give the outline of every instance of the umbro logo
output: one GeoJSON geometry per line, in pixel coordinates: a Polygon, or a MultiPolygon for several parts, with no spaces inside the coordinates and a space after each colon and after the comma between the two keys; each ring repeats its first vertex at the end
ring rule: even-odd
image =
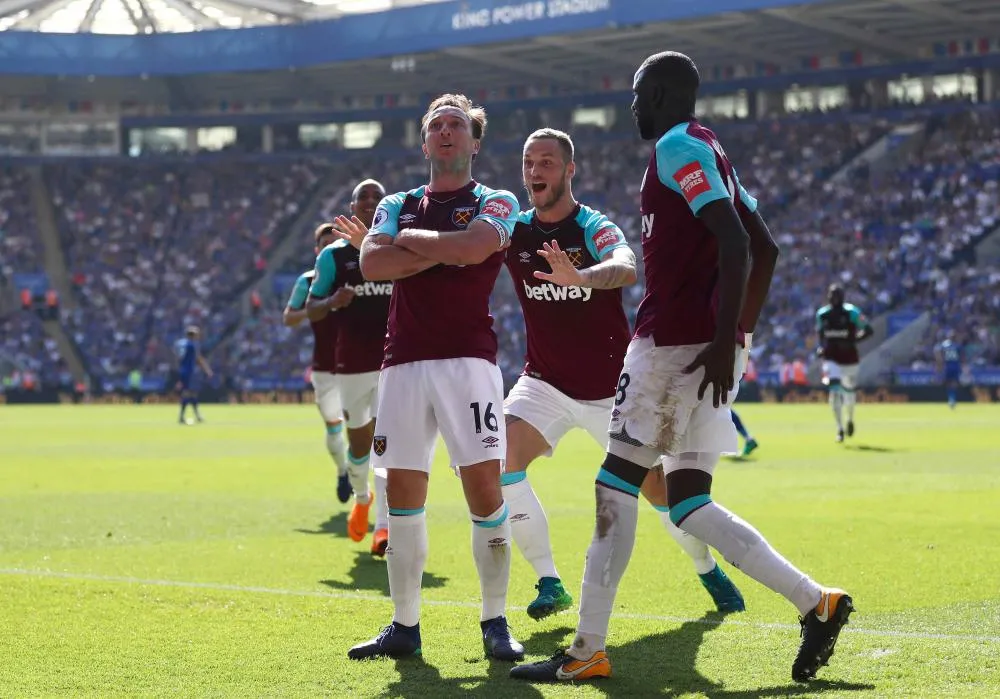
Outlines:
{"type": "Polygon", "coordinates": [[[497,444],[500,440],[496,437],[491,435],[486,437],[481,440],[488,448],[495,448],[497,444]]]}
{"type": "Polygon", "coordinates": [[[520,260],[522,263],[526,263],[530,262],[532,255],[526,251],[522,251],[519,255],[520,260]]]}
{"type": "Polygon", "coordinates": [[[345,265],[347,269],[352,270],[358,268],[358,262],[354,261],[351,261],[346,263],[346,265],[345,265]]]}
{"type": "Polygon", "coordinates": [[[416,214],[407,213],[399,216],[398,221],[400,225],[407,225],[413,222],[416,218],[416,214]]]}

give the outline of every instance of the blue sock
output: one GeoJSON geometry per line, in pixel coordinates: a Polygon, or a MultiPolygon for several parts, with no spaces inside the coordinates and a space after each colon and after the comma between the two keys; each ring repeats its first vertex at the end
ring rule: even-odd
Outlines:
{"type": "Polygon", "coordinates": [[[953,403],[957,402],[957,391],[953,388],[949,388],[947,394],[949,403],[953,403]]]}
{"type": "Polygon", "coordinates": [[[736,428],[739,433],[745,440],[749,440],[750,436],[737,413],[733,409],[731,412],[732,420],[736,428]]]}
{"type": "Polygon", "coordinates": [[[182,396],[180,406],[180,419],[184,419],[189,401],[189,399],[182,396]]]}
{"type": "Polygon", "coordinates": [[[199,415],[199,404],[197,398],[191,398],[189,401],[194,411],[196,417],[200,416],[199,415]]]}

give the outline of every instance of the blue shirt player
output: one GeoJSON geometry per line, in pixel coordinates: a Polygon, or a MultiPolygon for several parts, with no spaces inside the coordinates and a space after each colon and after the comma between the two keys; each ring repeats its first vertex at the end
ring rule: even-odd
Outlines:
{"type": "Polygon", "coordinates": [[[177,343],[179,362],[177,389],[180,393],[180,413],[179,420],[180,424],[192,424],[186,420],[186,412],[188,405],[192,406],[197,422],[203,422],[198,406],[197,389],[194,384],[194,378],[196,367],[200,366],[206,375],[211,378],[212,374],[210,367],[200,351],[198,343],[200,332],[198,326],[190,326],[186,329],[185,338],[177,343]]]}
{"type": "Polygon", "coordinates": [[[949,337],[942,342],[937,348],[938,362],[947,390],[949,408],[955,409],[957,401],[957,389],[962,371],[962,347],[949,337]]]}

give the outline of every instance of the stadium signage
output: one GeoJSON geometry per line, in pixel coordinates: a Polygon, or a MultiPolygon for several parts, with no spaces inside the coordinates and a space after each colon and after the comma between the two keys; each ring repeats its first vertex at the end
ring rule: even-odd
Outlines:
{"type": "Polygon", "coordinates": [[[453,14],[451,20],[451,28],[456,31],[488,28],[492,26],[503,25],[580,15],[592,14],[611,10],[611,0],[551,0],[543,1],[537,0],[532,2],[514,3],[476,10],[463,10],[453,14]]]}

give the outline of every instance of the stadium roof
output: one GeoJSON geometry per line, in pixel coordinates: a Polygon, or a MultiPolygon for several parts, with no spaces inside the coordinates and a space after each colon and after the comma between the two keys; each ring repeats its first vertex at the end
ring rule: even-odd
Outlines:
{"type": "Polygon", "coordinates": [[[335,18],[346,14],[380,12],[400,7],[440,2],[444,0],[0,0],[0,30],[12,29],[59,33],[91,32],[101,34],[146,34],[162,32],[187,32],[208,29],[248,27],[335,18]]]}
{"type": "MultiPolygon", "coordinates": [[[[257,70],[193,74],[174,77],[64,77],[0,76],[0,94],[8,96],[45,96],[68,100],[128,99],[174,103],[184,106],[220,100],[236,101],[416,94],[447,89],[475,94],[481,89],[501,90],[535,85],[559,87],[581,92],[599,91],[607,78],[629,82],[635,68],[648,54],[669,48],[691,54],[705,73],[714,66],[768,64],[785,74],[797,74],[811,58],[863,51],[865,65],[900,65],[939,60],[941,42],[981,42],[1000,21],[1000,1],[988,0],[822,0],[813,4],[727,12],[678,20],[540,36],[514,41],[457,45],[411,55],[375,57],[280,70],[257,70]]],[[[207,18],[216,5],[240,14],[248,22],[259,15],[284,24],[297,21],[292,15],[274,13],[280,8],[294,7],[308,18],[312,12],[352,12],[379,1],[378,7],[432,4],[442,0],[314,0],[331,4],[321,6],[298,0],[0,0],[0,9],[29,5],[48,8],[80,3],[88,5],[82,28],[97,31],[95,10],[111,4],[145,8],[144,14],[130,13],[130,20],[141,23],[153,7],[198,8],[196,17],[207,18]]],[[[822,80],[823,71],[816,71],[810,79],[822,80]]],[[[30,14],[16,24],[23,29],[30,14]]]]}

